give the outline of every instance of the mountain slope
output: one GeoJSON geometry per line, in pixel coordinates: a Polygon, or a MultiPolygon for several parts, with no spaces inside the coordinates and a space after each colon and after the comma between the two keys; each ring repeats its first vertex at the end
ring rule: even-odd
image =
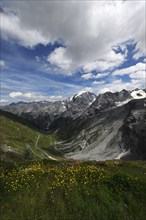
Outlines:
{"type": "Polygon", "coordinates": [[[25,102],[14,103],[2,107],[3,110],[6,111],[13,113],[24,118],[27,122],[32,124],[42,130],[46,131],[50,130],[50,125],[55,122],[53,121],[56,119],[63,117],[63,118],[70,117],[74,119],[78,117],[94,102],[96,98],[95,94],[88,92],[87,92],[80,94],[76,94],[72,99],[68,99],[63,101],[49,102],[45,101],[25,103],[25,102]]]}
{"type": "Polygon", "coordinates": [[[127,104],[101,112],[91,115],[87,115],[86,113],[79,118],[66,124],[58,130],[58,134],[60,137],[64,137],[64,142],[55,147],[60,150],[61,150],[65,153],[67,157],[75,159],[97,160],[118,159],[122,158],[137,159],[146,159],[146,152],[145,148],[146,144],[146,123],[145,121],[146,117],[146,113],[144,103],[144,99],[137,100],[132,100],[127,104]]]}
{"type": "Polygon", "coordinates": [[[66,108],[63,101],[58,101],[53,103],[45,101],[39,102],[33,102],[27,103],[23,102],[13,103],[9,105],[5,106],[2,107],[3,110],[6,111],[16,114],[17,116],[21,116],[21,118],[24,118],[27,122],[32,124],[42,130],[48,130],[48,128],[50,124],[54,119],[56,117],[66,110],[66,108]]]}
{"type": "MultiPolygon", "coordinates": [[[[145,120],[146,116],[145,111],[145,90],[135,89],[137,90],[129,91],[124,90],[115,93],[107,92],[98,96],[95,95],[89,92],[82,92],[66,100],[52,103],[45,102],[27,103],[20,103],[12,104],[3,107],[3,109],[20,115],[19,120],[21,119],[21,123],[29,124],[37,126],[40,129],[44,131],[49,130],[53,138],[57,138],[59,142],[55,142],[51,148],[47,148],[49,145],[49,136],[43,136],[44,134],[38,134],[38,130],[35,131],[35,138],[33,134],[30,139],[33,143],[32,145],[34,148],[34,138],[36,142],[39,138],[39,148],[52,149],[54,153],[60,152],[68,158],[79,159],[94,160],[122,159],[120,158],[131,159],[146,159],[146,154],[145,147],[146,141],[145,136],[146,138],[145,120]],[[42,146],[40,140],[44,140],[45,143],[42,146]]],[[[22,136],[19,140],[20,142],[22,137],[23,149],[30,151],[30,146],[25,136],[25,144],[22,136]]],[[[46,159],[46,153],[42,151],[41,152],[46,159]]],[[[15,134],[14,143],[17,139],[15,134]]],[[[37,146],[34,151],[38,151],[37,146]]]]}
{"type": "Polygon", "coordinates": [[[58,155],[53,155],[53,152],[57,154],[54,149],[53,147],[57,137],[53,134],[45,134],[40,132],[36,129],[32,128],[29,124],[25,123],[25,121],[19,117],[10,113],[2,111],[0,111],[0,123],[1,129],[0,138],[1,136],[0,145],[0,156],[1,160],[8,161],[23,161],[41,159],[46,159],[44,158],[50,159],[55,157],[58,155]]]}

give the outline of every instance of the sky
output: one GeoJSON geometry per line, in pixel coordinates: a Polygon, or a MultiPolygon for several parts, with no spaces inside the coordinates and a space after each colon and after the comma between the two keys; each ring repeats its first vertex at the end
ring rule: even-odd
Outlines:
{"type": "Polygon", "coordinates": [[[138,1],[134,0],[90,1],[31,1],[27,0],[19,1],[5,1],[0,2],[0,26],[1,30],[0,49],[0,64],[1,76],[0,80],[1,88],[1,105],[21,101],[27,102],[44,100],[51,101],[62,100],[72,96],[81,91],[88,91],[97,94],[103,93],[108,91],[115,92],[123,89],[130,90],[145,87],[146,69],[146,23],[145,25],[146,4],[145,0],[138,1]]]}

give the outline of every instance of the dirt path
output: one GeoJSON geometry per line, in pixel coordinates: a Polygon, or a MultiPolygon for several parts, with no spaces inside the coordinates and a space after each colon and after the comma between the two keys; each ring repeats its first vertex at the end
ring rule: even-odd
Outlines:
{"type": "MultiPolygon", "coordinates": [[[[48,159],[48,158],[52,160],[57,160],[57,159],[51,156],[45,151],[39,148],[38,146],[38,142],[41,136],[38,132],[37,135],[38,135],[35,143],[35,148],[38,150],[48,159]]],[[[51,139],[51,141],[52,141],[52,140],[51,139]]]]}
{"type": "Polygon", "coordinates": [[[25,148],[31,152],[33,152],[31,153],[42,159],[44,158],[38,154],[33,150],[29,144],[25,144],[25,148]]]}
{"type": "Polygon", "coordinates": [[[36,149],[38,146],[37,147],[38,143],[38,142],[40,138],[40,134],[38,133],[37,132],[37,136],[38,134],[35,144],[36,149]]]}

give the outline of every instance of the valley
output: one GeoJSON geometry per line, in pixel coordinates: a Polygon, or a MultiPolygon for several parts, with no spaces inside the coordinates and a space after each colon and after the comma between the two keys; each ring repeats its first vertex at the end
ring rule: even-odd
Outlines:
{"type": "Polygon", "coordinates": [[[49,159],[49,157],[55,159],[55,151],[53,147],[57,138],[56,138],[54,134],[48,134],[40,132],[40,131],[26,123],[20,118],[10,113],[5,112],[1,111],[0,114],[0,120],[1,132],[0,136],[1,138],[0,147],[1,151],[0,156],[1,160],[4,161],[12,162],[40,160],[45,159],[49,159]],[[52,147],[54,153],[51,152],[52,147]],[[51,157],[53,153],[54,157],[51,157]]]}
{"type": "Polygon", "coordinates": [[[146,0],[33,0],[0,0],[0,7],[0,220],[146,220],[146,40],[145,16],[146,12],[146,0]]]}
{"type": "Polygon", "coordinates": [[[94,220],[134,220],[144,220],[146,215],[145,209],[146,179],[146,135],[145,122],[146,118],[145,103],[146,99],[143,97],[136,99],[131,97],[129,91],[123,91],[120,93],[108,93],[97,96],[89,93],[83,93],[80,95],[75,95],[72,100],[62,101],[68,105],[62,113],[59,111],[56,117],[56,108],[54,114],[45,113],[37,107],[37,111],[32,108],[29,113],[30,106],[42,105],[42,103],[17,103],[4,106],[0,111],[1,138],[0,147],[0,180],[1,196],[0,200],[1,212],[0,210],[1,220],[30,220],[34,219],[39,220],[72,220],[77,219],[94,220]],[[46,118],[41,121],[42,116],[46,118]],[[23,113],[27,110],[27,114],[23,113]]]}
{"type": "Polygon", "coordinates": [[[67,100],[51,103],[45,102],[23,103],[14,103],[2,107],[1,114],[1,155],[6,154],[8,155],[13,154],[22,159],[30,160],[52,158],[87,160],[97,160],[129,159],[135,159],[146,160],[146,150],[144,146],[146,145],[146,124],[145,120],[146,116],[145,105],[145,91],[137,89],[132,92],[124,90],[114,93],[108,92],[97,96],[94,94],[87,92],[74,95],[71,100],[69,97],[67,100]]]}

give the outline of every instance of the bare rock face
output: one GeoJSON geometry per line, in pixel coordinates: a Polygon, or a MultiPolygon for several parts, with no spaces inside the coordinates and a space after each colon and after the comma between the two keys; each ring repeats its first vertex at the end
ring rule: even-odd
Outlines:
{"type": "Polygon", "coordinates": [[[138,158],[142,160],[146,160],[146,110],[144,104],[144,100],[134,100],[129,103],[131,110],[123,125],[120,130],[121,130],[122,134],[122,142],[121,140],[122,145],[126,150],[130,149],[130,154],[126,156],[123,156],[123,158],[128,159],[136,159],[138,158]]]}
{"type": "Polygon", "coordinates": [[[96,99],[98,97],[94,94],[89,92],[83,92],[85,93],[77,94],[68,102],[67,103],[67,109],[62,115],[62,117],[72,117],[70,118],[76,119],[78,117],[89,108],[96,99]]]}
{"type": "Polygon", "coordinates": [[[25,102],[13,103],[2,108],[4,110],[15,114],[22,117],[27,120],[27,121],[32,123],[40,129],[45,131],[50,130],[50,126],[53,122],[53,124],[51,127],[51,128],[55,127],[56,129],[56,125],[54,127],[54,124],[58,124],[58,125],[61,124],[61,118],[72,118],[74,119],[78,117],[95,101],[96,97],[94,94],[89,92],[85,92],[80,95],[76,94],[72,99],[68,99],[63,101],[49,102],[45,101],[26,103],[25,102]],[[54,121],[59,118],[59,122],[55,121],[57,122],[54,123],[54,121]]]}
{"type": "Polygon", "coordinates": [[[53,102],[55,103],[44,101],[36,102],[24,103],[26,102],[13,103],[9,105],[3,107],[2,109],[6,111],[10,112],[22,117],[23,118],[36,126],[40,129],[44,130],[48,130],[50,124],[54,119],[56,117],[65,111],[66,109],[65,103],[61,101],[53,102]]]}
{"type": "Polygon", "coordinates": [[[83,115],[87,116],[92,115],[109,110],[110,109],[124,104],[132,99],[137,95],[138,98],[142,98],[142,92],[145,93],[144,91],[136,89],[134,92],[134,97],[133,97],[131,92],[124,90],[115,93],[109,92],[104,93],[97,96],[95,94],[88,92],[81,92],[75,95],[71,98],[69,98],[63,101],[50,102],[46,101],[34,102],[27,103],[25,102],[13,103],[2,108],[4,110],[15,114],[22,117],[29,122],[32,123],[40,129],[46,131],[55,130],[61,127],[65,123],[69,121],[74,120],[79,117],[83,115]]]}
{"type": "Polygon", "coordinates": [[[62,128],[58,130],[59,135],[64,138],[64,142],[55,146],[59,150],[63,151],[67,158],[79,159],[90,160],[97,160],[120,159],[146,159],[146,113],[144,103],[145,99],[141,99],[137,100],[132,100],[128,103],[124,105],[101,112],[99,112],[96,114],[88,116],[86,114],[73,121],[70,121],[68,125],[67,122],[62,128]]]}
{"type": "Polygon", "coordinates": [[[112,92],[107,92],[103,94],[100,94],[97,98],[95,102],[89,107],[87,113],[86,111],[87,116],[88,114],[91,115],[99,112],[108,110],[109,109],[117,106],[121,104],[121,105],[125,103],[124,102],[130,101],[132,99],[131,92],[124,90],[120,91],[122,92],[110,93],[112,92]]]}

